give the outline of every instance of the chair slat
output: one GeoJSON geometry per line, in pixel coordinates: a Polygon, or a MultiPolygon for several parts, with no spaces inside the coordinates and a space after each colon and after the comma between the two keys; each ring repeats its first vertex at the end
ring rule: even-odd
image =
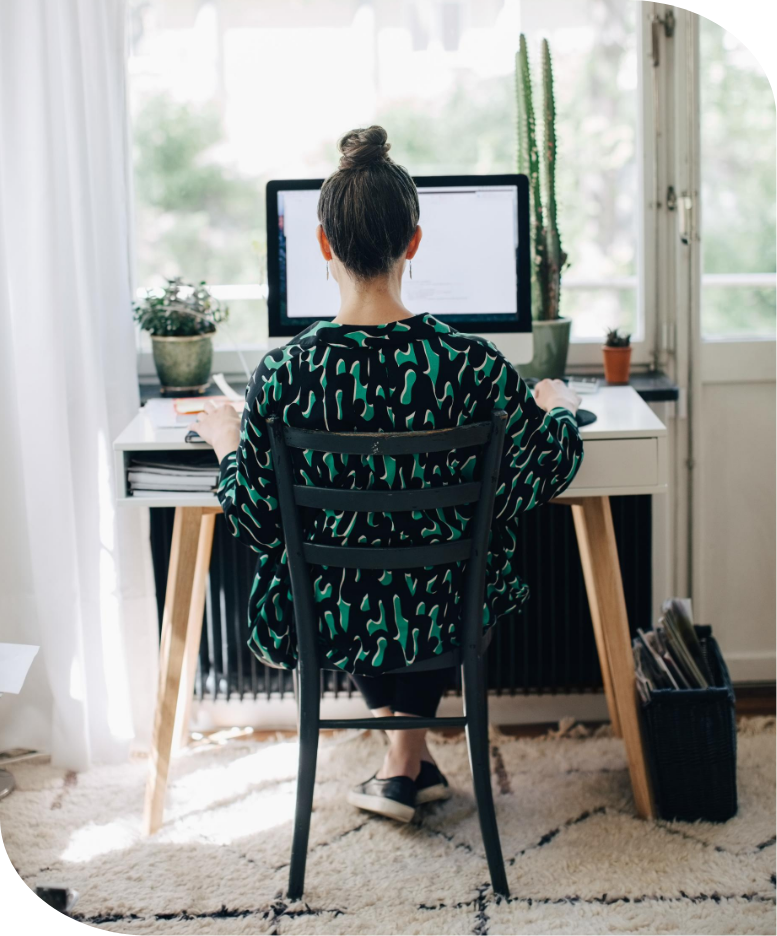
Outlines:
{"type": "Polygon", "coordinates": [[[344,547],[316,544],[307,542],[303,543],[303,555],[307,563],[344,568],[375,569],[402,569],[428,567],[469,559],[473,542],[469,539],[461,539],[456,541],[412,547],[344,547]]]}
{"type": "Polygon", "coordinates": [[[356,490],[332,489],[303,485],[294,485],[295,502],[301,506],[325,509],[363,512],[367,511],[380,512],[405,511],[451,507],[477,502],[480,496],[481,486],[479,482],[473,482],[433,487],[392,491],[356,490]]]}
{"type": "Polygon", "coordinates": [[[375,456],[413,454],[450,450],[485,444],[491,435],[491,422],[483,422],[453,428],[423,432],[378,433],[340,433],[301,429],[283,426],[284,441],[288,447],[340,454],[367,455],[375,456]]]}
{"type": "Polygon", "coordinates": [[[420,729],[424,728],[438,730],[464,727],[468,724],[466,716],[441,717],[426,718],[413,716],[389,716],[385,717],[331,719],[320,719],[319,728],[323,730],[332,729],[358,729],[375,730],[384,727],[389,730],[420,729]]]}

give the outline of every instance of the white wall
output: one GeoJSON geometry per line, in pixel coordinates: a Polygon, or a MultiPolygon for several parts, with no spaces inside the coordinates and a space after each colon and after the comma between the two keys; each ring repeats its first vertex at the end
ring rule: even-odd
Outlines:
{"type": "Polygon", "coordinates": [[[712,624],[734,680],[771,680],[775,678],[775,482],[776,464],[775,441],[775,381],[728,382],[721,367],[721,383],[705,379],[702,388],[700,462],[694,470],[700,474],[696,497],[700,523],[699,554],[695,575],[695,612],[698,621],[712,624]]]}

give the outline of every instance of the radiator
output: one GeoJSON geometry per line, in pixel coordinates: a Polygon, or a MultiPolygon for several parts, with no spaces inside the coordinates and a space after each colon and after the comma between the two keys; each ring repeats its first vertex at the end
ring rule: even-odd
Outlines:
{"type": "MultiPolygon", "coordinates": [[[[602,682],[570,509],[550,506],[530,512],[520,519],[521,574],[531,587],[531,596],[521,612],[499,622],[488,655],[489,689],[496,694],[599,692],[602,682]]],[[[292,673],[263,666],[248,649],[247,604],[257,556],[229,535],[223,516],[217,516],[195,693],[198,699],[257,699],[293,693],[292,673]]],[[[631,630],[651,627],[651,498],[647,495],[610,498],[631,630]]],[[[162,616],[174,514],[173,508],[151,508],[151,539],[160,627],[162,616]]],[[[322,691],[335,696],[354,692],[347,674],[322,673],[322,691]]]]}

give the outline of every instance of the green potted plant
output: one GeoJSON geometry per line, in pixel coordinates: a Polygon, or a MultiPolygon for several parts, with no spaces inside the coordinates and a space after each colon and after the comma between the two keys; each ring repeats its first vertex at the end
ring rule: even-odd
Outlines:
{"type": "Polygon", "coordinates": [[[571,322],[559,314],[561,273],[567,264],[567,255],[562,248],[558,226],[555,187],[556,153],[555,105],[551,55],[547,40],[542,41],[542,71],[544,142],[541,159],[537,139],[530,66],[525,35],[521,33],[515,68],[518,142],[518,172],[528,176],[530,192],[531,270],[531,289],[534,355],[531,362],[520,367],[521,374],[528,377],[545,378],[561,378],[565,372],[570,336],[571,322]]]}
{"type": "Polygon", "coordinates": [[[616,327],[615,329],[608,329],[603,351],[605,381],[609,384],[621,385],[629,383],[630,363],[631,353],[630,334],[621,335],[616,327]]]}
{"type": "Polygon", "coordinates": [[[196,285],[184,282],[180,277],[168,279],[165,288],[149,290],[144,298],[133,305],[135,322],[150,334],[154,360],[163,393],[202,393],[209,386],[213,352],[212,340],[217,324],[227,319],[229,310],[213,298],[204,282],[196,285]]]}

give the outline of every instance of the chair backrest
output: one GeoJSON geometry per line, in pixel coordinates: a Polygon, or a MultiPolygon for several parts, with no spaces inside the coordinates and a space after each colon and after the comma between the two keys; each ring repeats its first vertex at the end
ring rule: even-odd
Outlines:
{"type": "Polygon", "coordinates": [[[485,579],[489,536],[502,454],[507,415],[503,410],[494,410],[489,421],[434,431],[390,433],[345,433],[305,430],[289,427],[276,417],[267,420],[277,485],[282,526],[286,544],[300,658],[306,668],[319,665],[317,615],[309,564],[362,569],[411,569],[467,560],[462,594],[462,651],[480,652],[485,579]],[[393,491],[338,489],[295,484],[290,448],[337,454],[387,456],[447,451],[476,446],[484,448],[480,481],[393,491]],[[468,538],[430,545],[385,547],[321,545],[305,541],[299,507],[345,511],[396,512],[459,506],[476,503],[468,538]]]}

